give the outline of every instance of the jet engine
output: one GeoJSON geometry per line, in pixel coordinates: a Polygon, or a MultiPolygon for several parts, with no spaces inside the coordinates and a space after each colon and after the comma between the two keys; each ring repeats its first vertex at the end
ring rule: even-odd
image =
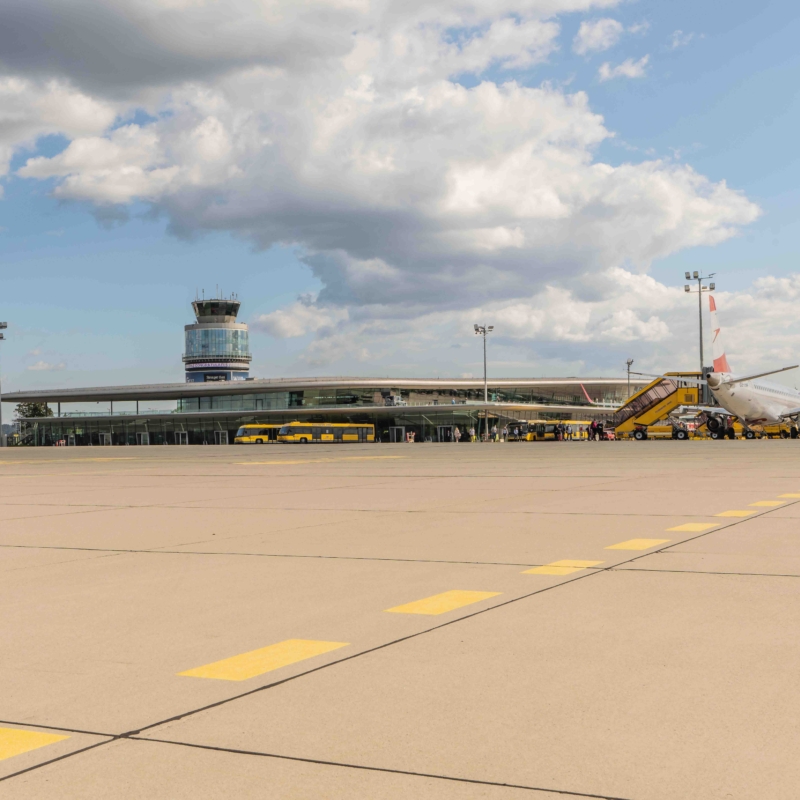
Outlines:
{"type": "Polygon", "coordinates": [[[720,418],[715,416],[710,416],[708,419],[706,424],[709,431],[713,433],[724,431],[725,426],[720,418]]]}

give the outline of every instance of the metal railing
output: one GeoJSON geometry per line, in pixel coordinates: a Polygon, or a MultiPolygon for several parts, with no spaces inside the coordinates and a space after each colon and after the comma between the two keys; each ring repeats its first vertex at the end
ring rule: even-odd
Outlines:
{"type": "Polygon", "coordinates": [[[633,416],[638,415],[675,392],[678,387],[676,382],[672,380],[664,379],[650,389],[636,396],[618,411],[613,417],[612,423],[615,427],[622,424],[633,416]]]}

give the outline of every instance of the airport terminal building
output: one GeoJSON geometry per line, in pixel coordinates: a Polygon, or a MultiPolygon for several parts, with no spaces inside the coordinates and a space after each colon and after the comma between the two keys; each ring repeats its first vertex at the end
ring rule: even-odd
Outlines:
{"type": "MultiPolygon", "coordinates": [[[[369,423],[375,425],[376,440],[387,442],[404,441],[411,432],[416,441],[450,441],[455,425],[465,432],[473,426],[478,432],[524,420],[547,419],[604,420],[628,397],[628,381],[608,378],[563,378],[491,379],[488,384],[488,403],[484,397],[484,382],[476,379],[428,379],[340,377],[284,379],[256,379],[249,377],[250,356],[246,325],[236,321],[240,303],[234,297],[193,302],[197,323],[186,326],[185,383],[22,391],[4,395],[5,402],[48,404],[54,416],[21,419],[21,442],[45,447],[60,442],[71,445],[232,444],[237,430],[244,424],[281,424],[294,421],[369,423]],[[70,410],[70,405],[100,403],[107,409],[89,412],[70,410]],[[174,401],[174,410],[148,411],[146,405],[174,401]]],[[[631,391],[636,391],[648,381],[631,380],[631,391]]]]}

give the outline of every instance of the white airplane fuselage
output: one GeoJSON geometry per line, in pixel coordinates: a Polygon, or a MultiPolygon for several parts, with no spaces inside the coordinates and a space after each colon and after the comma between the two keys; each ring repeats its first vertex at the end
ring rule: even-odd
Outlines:
{"type": "Polygon", "coordinates": [[[778,424],[785,419],[786,412],[800,407],[800,392],[787,386],[758,379],[753,379],[737,383],[727,383],[726,380],[735,379],[734,375],[723,373],[710,373],[709,378],[709,387],[717,401],[725,410],[736,416],[745,424],[778,424]],[[721,381],[717,387],[713,385],[718,377],[721,381]]]}

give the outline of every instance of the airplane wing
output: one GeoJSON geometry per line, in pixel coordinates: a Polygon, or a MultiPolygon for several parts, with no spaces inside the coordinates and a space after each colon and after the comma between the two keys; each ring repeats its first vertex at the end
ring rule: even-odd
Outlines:
{"type": "Polygon", "coordinates": [[[699,386],[708,384],[706,380],[695,379],[686,377],[673,375],[652,374],[630,371],[632,375],[638,375],[643,377],[656,378],[660,378],[699,386]]]}
{"type": "Polygon", "coordinates": [[[728,384],[732,384],[758,378],[791,370],[798,368],[799,365],[794,365],[788,367],[744,376],[738,376],[724,382],[728,384]]]}

